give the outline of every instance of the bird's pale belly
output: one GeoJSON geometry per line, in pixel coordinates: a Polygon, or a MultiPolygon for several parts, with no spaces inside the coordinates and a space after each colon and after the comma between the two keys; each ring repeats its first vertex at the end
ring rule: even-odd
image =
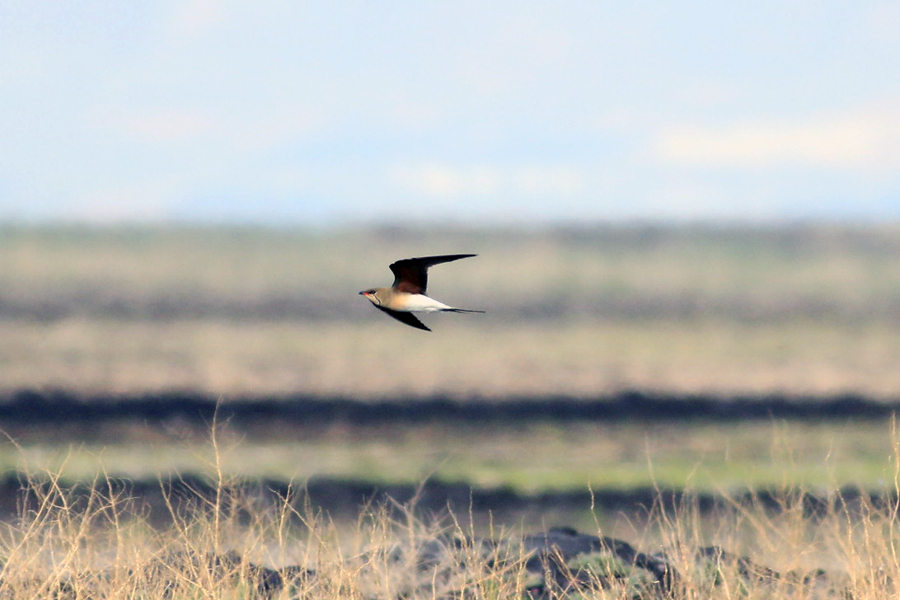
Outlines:
{"type": "Polygon", "coordinates": [[[404,298],[404,307],[398,310],[409,312],[434,312],[450,309],[454,308],[422,294],[410,294],[404,298]]]}

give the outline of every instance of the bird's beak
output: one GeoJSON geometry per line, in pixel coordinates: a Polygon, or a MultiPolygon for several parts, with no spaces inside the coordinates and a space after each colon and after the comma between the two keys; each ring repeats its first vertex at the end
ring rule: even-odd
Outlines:
{"type": "Polygon", "coordinates": [[[367,292],[365,291],[361,291],[360,290],[359,295],[367,295],[367,292]]]}

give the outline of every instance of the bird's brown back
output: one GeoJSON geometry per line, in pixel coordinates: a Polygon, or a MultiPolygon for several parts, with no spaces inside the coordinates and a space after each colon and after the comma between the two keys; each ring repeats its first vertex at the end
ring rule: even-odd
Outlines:
{"type": "Polygon", "coordinates": [[[414,294],[424,294],[427,288],[427,268],[433,265],[458,260],[464,258],[475,256],[475,254],[457,254],[455,255],[444,255],[404,259],[393,263],[389,266],[395,277],[392,287],[399,291],[414,294]]]}

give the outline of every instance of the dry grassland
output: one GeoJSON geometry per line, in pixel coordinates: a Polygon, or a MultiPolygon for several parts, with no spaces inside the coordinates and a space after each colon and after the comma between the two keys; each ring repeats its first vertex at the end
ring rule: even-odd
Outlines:
{"type": "Polygon", "coordinates": [[[864,499],[852,505],[836,503],[812,516],[796,492],[785,489],[778,510],[734,502],[715,515],[703,518],[689,501],[677,508],[649,507],[644,520],[623,540],[611,540],[599,525],[580,540],[597,540],[591,548],[571,549],[574,533],[565,531],[534,535],[516,528],[492,529],[479,535],[451,514],[438,519],[415,514],[415,504],[386,510],[373,505],[356,524],[337,525],[289,497],[267,505],[236,493],[226,479],[219,477],[215,495],[181,503],[171,498],[172,526],[162,530],[150,527],[127,497],[99,492],[80,498],[58,484],[30,486],[28,508],[0,532],[0,598],[58,599],[67,598],[287,599],[292,598],[474,599],[579,598],[618,599],[685,598],[807,599],[844,598],[879,600],[897,595],[900,568],[896,550],[898,524],[896,502],[879,505],[864,499]]]}

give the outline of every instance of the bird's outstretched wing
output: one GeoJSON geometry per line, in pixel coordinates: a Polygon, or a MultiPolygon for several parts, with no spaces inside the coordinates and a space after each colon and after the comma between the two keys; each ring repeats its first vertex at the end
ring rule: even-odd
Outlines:
{"type": "Polygon", "coordinates": [[[413,327],[427,331],[432,331],[426,326],[422,322],[410,312],[405,312],[397,311],[377,305],[373,305],[377,308],[385,312],[385,313],[403,323],[413,327]]]}
{"type": "Polygon", "coordinates": [[[475,254],[456,254],[413,258],[400,260],[391,264],[390,268],[395,276],[393,288],[399,291],[414,294],[424,294],[427,287],[427,268],[433,265],[458,260],[464,258],[476,256],[475,254]]]}

